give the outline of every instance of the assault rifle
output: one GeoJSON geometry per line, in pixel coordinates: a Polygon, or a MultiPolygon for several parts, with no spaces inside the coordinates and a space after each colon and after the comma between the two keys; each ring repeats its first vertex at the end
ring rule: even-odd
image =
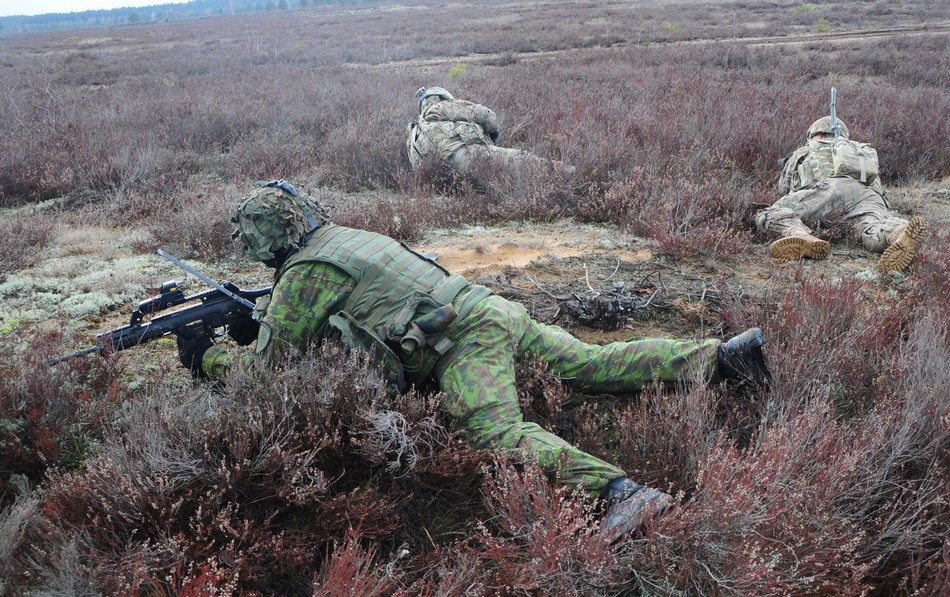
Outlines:
{"type": "Polygon", "coordinates": [[[219,284],[192,270],[160,249],[159,254],[173,261],[211,284],[214,289],[189,296],[184,295],[177,281],[164,282],[158,295],[143,301],[133,310],[129,324],[97,335],[95,345],[54,359],[52,363],[59,363],[85,354],[96,353],[102,355],[120,351],[172,334],[179,334],[182,329],[198,326],[210,337],[221,336],[216,330],[229,326],[241,318],[250,316],[256,299],[270,293],[270,287],[244,291],[230,281],[219,284]],[[161,312],[176,306],[197,301],[198,303],[166,313],[161,312]]]}
{"type": "Polygon", "coordinates": [[[841,136],[841,125],[836,114],[836,106],[837,90],[833,86],[831,89],[830,110],[830,123],[834,133],[834,137],[837,138],[841,136]]]}

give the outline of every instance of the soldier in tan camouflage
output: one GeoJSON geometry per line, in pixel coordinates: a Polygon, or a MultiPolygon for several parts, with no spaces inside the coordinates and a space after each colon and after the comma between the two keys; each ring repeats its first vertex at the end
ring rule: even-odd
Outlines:
{"type": "Polygon", "coordinates": [[[575,172],[574,167],[558,162],[544,159],[525,151],[497,146],[501,131],[496,114],[489,108],[469,101],[456,99],[442,87],[422,87],[415,93],[419,103],[419,118],[408,125],[407,153],[412,167],[417,168],[427,158],[434,155],[460,172],[468,172],[477,160],[496,160],[506,165],[529,164],[553,166],[568,176],[575,172]]]}
{"type": "MultiPolygon", "coordinates": [[[[602,500],[608,509],[602,527],[611,540],[622,536],[673,503],[669,494],[632,482],[619,467],[584,452],[523,417],[516,388],[515,362],[538,357],[569,384],[595,392],[633,393],[657,381],[675,383],[701,376],[713,383],[727,378],[763,387],[772,381],[762,351],[764,336],[756,327],[724,343],[716,339],[694,340],[652,339],[597,345],[585,344],[562,329],[533,320],[522,305],[504,299],[383,235],[332,224],[321,204],[284,181],[271,181],[248,195],[235,212],[236,235],[248,255],[277,270],[271,294],[258,302],[254,317],[233,326],[227,333],[242,346],[256,341],[255,353],[241,355],[246,366],[257,360],[274,363],[327,337],[374,356],[389,383],[398,390],[433,379],[444,394],[444,407],[475,447],[516,451],[531,458],[563,482],[578,485],[602,500]]],[[[197,377],[221,378],[232,362],[226,350],[206,336],[178,337],[180,360],[197,377]]]]}
{"type": "Polygon", "coordinates": [[[880,272],[903,271],[912,263],[927,226],[922,218],[914,217],[909,220],[890,210],[877,171],[877,156],[872,148],[849,140],[847,126],[839,120],[840,136],[835,138],[830,117],[823,117],[811,125],[806,136],[806,145],[799,148],[786,160],[778,184],[780,199],[756,215],[756,224],[760,230],[772,232],[783,236],[770,245],[770,254],[777,259],[792,260],[804,258],[825,259],[831,252],[830,242],[813,237],[811,227],[842,219],[850,223],[855,234],[859,236],[865,249],[882,254],[876,267],[880,272]],[[844,167],[849,154],[862,166],[849,169],[844,167]]]}

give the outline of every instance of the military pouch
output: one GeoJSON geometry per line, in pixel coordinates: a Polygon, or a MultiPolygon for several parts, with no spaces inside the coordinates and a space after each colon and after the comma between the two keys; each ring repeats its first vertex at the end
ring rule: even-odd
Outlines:
{"type": "Polygon", "coordinates": [[[251,315],[254,320],[260,323],[255,351],[256,354],[261,354],[266,350],[270,343],[273,331],[272,328],[264,319],[271,301],[271,293],[258,298],[252,311],[251,315]]]}
{"type": "Polygon", "coordinates": [[[440,357],[452,347],[452,341],[445,337],[445,333],[457,316],[455,309],[451,304],[440,305],[433,297],[424,293],[418,292],[410,296],[406,303],[393,319],[386,324],[386,339],[398,344],[403,365],[406,371],[420,377],[424,377],[435,363],[438,357],[432,358],[431,353],[427,354],[426,347],[432,348],[440,357]]]}
{"type": "Polygon", "coordinates": [[[451,347],[453,343],[443,336],[447,329],[457,316],[454,308],[451,304],[447,304],[409,323],[409,327],[406,333],[399,340],[400,347],[405,354],[410,355],[421,346],[427,345],[432,347],[439,355],[445,354],[451,347]]]}
{"type": "Polygon", "coordinates": [[[807,188],[812,186],[816,183],[831,176],[833,172],[832,146],[832,142],[823,140],[813,139],[808,142],[809,148],[809,152],[799,165],[798,170],[799,177],[802,188],[807,188]]]}
{"type": "Polygon", "coordinates": [[[396,316],[385,325],[386,340],[399,347],[400,356],[405,372],[420,380],[428,374],[438,357],[448,351],[453,343],[445,337],[445,332],[458,315],[451,304],[442,305],[428,294],[415,292],[406,302],[396,316]],[[434,357],[431,351],[423,350],[428,347],[433,349],[437,356],[434,357]]]}
{"type": "Polygon", "coordinates": [[[252,311],[252,318],[257,321],[263,321],[271,301],[271,294],[267,294],[258,298],[252,311]]]}
{"type": "Polygon", "coordinates": [[[477,124],[466,122],[455,122],[455,133],[463,143],[467,145],[478,144],[488,144],[483,130],[477,124]]]}
{"type": "Polygon", "coordinates": [[[874,148],[866,144],[839,137],[834,142],[832,155],[833,165],[833,175],[850,177],[865,184],[870,184],[879,176],[879,166],[877,153],[874,148]]]}
{"type": "Polygon", "coordinates": [[[347,312],[343,311],[329,317],[328,325],[339,334],[341,344],[349,350],[358,349],[367,353],[373,361],[379,365],[386,381],[393,385],[400,392],[404,390],[406,385],[404,369],[402,363],[396,354],[380,339],[370,330],[361,325],[347,312]]]}
{"type": "Polygon", "coordinates": [[[423,157],[427,155],[431,152],[437,149],[436,145],[423,128],[415,121],[410,124],[410,140],[409,144],[413,150],[417,153],[419,157],[423,157]]]}

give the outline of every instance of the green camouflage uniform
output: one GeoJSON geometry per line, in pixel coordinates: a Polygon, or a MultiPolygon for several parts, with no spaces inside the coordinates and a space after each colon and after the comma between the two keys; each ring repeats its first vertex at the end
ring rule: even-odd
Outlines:
{"type": "MultiPolygon", "coordinates": [[[[835,139],[815,136],[821,132],[830,133],[830,117],[822,117],[809,128],[806,145],[799,148],[786,161],[778,182],[778,191],[783,196],[772,205],[756,214],[756,223],[759,230],[772,232],[782,236],[812,233],[811,225],[818,225],[841,219],[850,223],[855,234],[860,237],[863,245],[869,251],[882,252],[891,244],[899,231],[907,224],[907,220],[890,210],[879,178],[875,177],[870,182],[864,183],[850,176],[834,176],[832,150],[835,139]]],[[[847,127],[842,123],[841,137],[848,138],[847,127]]]]}
{"type": "MultiPolygon", "coordinates": [[[[657,380],[669,383],[714,374],[719,340],[689,341],[650,339],[597,346],[583,343],[560,328],[533,321],[522,306],[494,295],[482,286],[471,284],[391,239],[377,234],[328,224],[320,227],[309,241],[279,269],[269,301],[261,300],[258,317],[263,321],[255,352],[267,361],[276,361],[286,350],[303,348],[322,337],[339,337],[345,344],[373,351],[383,362],[397,356],[396,370],[389,363],[382,366],[392,384],[417,383],[434,376],[445,395],[445,407],[474,446],[518,450],[548,470],[556,471],[562,482],[578,484],[596,496],[611,479],[624,476],[622,469],[581,451],[536,424],[524,421],[515,386],[515,362],[530,356],[544,360],[556,374],[575,386],[595,392],[632,393],[657,380]]],[[[228,354],[220,347],[212,347],[205,354],[201,366],[210,377],[221,377],[228,367],[228,354]]]]}

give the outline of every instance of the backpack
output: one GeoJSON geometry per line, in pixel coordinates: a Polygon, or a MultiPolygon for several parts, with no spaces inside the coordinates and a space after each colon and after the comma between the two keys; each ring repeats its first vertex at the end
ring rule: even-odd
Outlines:
{"type": "Polygon", "coordinates": [[[854,141],[839,136],[834,141],[832,152],[832,176],[847,176],[869,185],[879,177],[879,166],[877,153],[875,149],[867,144],[854,141]]]}

